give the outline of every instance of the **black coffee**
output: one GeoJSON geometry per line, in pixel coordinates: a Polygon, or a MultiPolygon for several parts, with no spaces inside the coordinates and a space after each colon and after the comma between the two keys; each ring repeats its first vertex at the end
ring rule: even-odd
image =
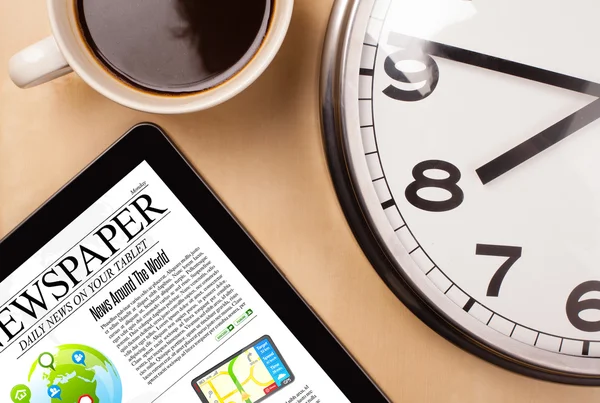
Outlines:
{"type": "Polygon", "coordinates": [[[271,0],[76,0],[78,16],[85,39],[98,59],[119,78],[141,89],[153,92],[176,94],[196,92],[218,85],[242,69],[251,59],[260,46],[268,29],[271,12],[271,0]]]}

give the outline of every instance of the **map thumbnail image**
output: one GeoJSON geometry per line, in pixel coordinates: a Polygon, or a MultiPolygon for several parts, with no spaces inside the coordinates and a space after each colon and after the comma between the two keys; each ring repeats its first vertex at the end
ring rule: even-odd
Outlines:
{"type": "Polygon", "coordinates": [[[265,336],[215,367],[194,381],[194,388],[204,403],[256,403],[265,399],[282,388],[293,382],[294,378],[271,341],[270,337],[265,336]]]}

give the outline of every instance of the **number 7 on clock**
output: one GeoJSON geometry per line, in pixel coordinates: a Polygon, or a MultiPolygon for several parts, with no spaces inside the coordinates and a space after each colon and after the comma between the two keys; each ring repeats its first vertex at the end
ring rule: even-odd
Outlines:
{"type": "Polygon", "coordinates": [[[508,259],[501,265],[492,278],[488,287],[487,296],[499,297],[500,288],[505,277],[510,269],[521,256],[522,252],[522,247],[476,244],[476,255],[507,257],[508,259]]]}

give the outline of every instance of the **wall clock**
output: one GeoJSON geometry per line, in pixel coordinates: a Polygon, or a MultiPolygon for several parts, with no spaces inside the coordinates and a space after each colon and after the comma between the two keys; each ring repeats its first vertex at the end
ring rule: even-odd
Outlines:
{"type": "Polygon", "coordinates": [[[600,385],[600,121],[600,59],[594,42],[600,37],[600,5],[593,1],[549,2],[541,0],[338,0],[334,7],[324,51],[322,81],[322,121],[328,160],[338,195],[353,232],[376,270],[401,300],[430,327],[459,346],[505,368],[547,380],[579,384],[600,385]]]}

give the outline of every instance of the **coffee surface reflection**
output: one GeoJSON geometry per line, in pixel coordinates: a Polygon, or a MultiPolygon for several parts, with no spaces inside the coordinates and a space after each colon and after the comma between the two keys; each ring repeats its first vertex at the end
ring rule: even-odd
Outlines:
{"type": "Polygon", "coordinates": [[[76,0],[79,22],[86,41],[98,60],[120,79],[143,90],[152,92],[176,94],[198,92],[215,86],[225,81],[243,68],[252,58],[260,46],[268,29],[271,11],[271,0],[76,0]]]}

